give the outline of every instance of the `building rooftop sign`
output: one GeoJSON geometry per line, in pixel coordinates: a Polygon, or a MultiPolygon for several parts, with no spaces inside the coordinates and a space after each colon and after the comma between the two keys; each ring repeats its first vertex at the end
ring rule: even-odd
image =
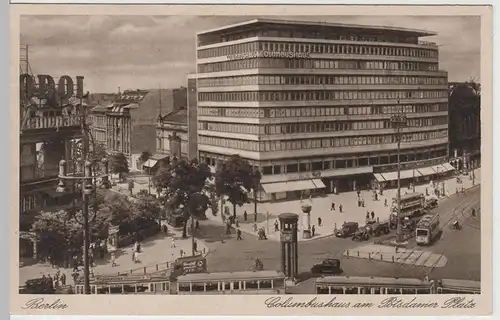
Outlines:
{"type": "Polygon", "coordinates": [[[56,98],[56,101],[69,99],[74,96],[81,97],[83,96],[83,76],[76,76],[76,84],[70,76],[64,75],[59,78],[57,86],[53,77],[49,75],[38,75],[36,81],[35,77],[29,74],[20,74],[20,91],[22,99],[29,99],[33,98],[48,99],[56,98]],[[76,93],[74,92],[76,87],[76,93]]]}
{"type": "Polygon", "coordinates": [[[296,58],[310,59],[310,52],[301,53],[303,52],[296,52],[290,51],[286,52],[264,51],[253,51],[255,52],[250,52],[235,54],[228,55],[227,58],[229,60],[237,60],[255,58],[296,58]]]}

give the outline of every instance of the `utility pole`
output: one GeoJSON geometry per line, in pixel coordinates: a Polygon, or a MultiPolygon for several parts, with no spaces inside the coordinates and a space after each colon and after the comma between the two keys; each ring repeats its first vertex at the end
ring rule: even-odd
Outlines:
{"type": "Polygon", "coordinates": [[[395,135],[397,142],[397,243],[402,243],[401,222],[401,186],[400,179],[401,179],[400,175],[401,171],[400,164],[400,155],[401,131],[402,128],[406,127],[407,123],[407,118],[402,109],[400,112],[392,115],[390,121],[392,125],[395,130],[395,135]]]}

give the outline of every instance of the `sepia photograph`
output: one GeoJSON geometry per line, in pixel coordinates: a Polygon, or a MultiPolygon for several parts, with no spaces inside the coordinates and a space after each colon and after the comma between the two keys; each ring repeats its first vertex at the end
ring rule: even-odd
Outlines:
{"type": "Polygon", "coordinates": [[[492,177],[481,165],[485,134],[481,108],[482,82],[482,15],[339,15],[332,10],[321,15],[247,14],[204,15],[198,6],[197,15],[150,14],[117,14],[107,10],[67,14],[22,14],[19,18],[17,87],[19,115],[19,157],[17,226],[18,294],[34,297],[24,305],[29,309],[64,309],[66,296],[155,295],[263,295],[266,307],[283,307],[289,296],[313,295],[324,301],[345,301],[353,295],[397,297],[385,301],[385,307],[420,307],[413,297],[435,295],[468,297],[447,303],[449,308],[472,308],[474,297],[482,294],[484,279],[481,250],[486,231],[491,242],[491,232],[481,219],[491,219],[492,212],[484,210],[482,182],[492,177]]]}

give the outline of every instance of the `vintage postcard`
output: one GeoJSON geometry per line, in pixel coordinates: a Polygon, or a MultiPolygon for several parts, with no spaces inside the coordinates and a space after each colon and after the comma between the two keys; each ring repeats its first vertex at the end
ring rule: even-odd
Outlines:
{"type": "Polygon", "coordinates": [[[485,6],[405,6],[165,5],[135,6],[113,5],[11,5],[11,66],[12,122],[20,125],[12,134],[12,199],[11,312],[15,314],[196,315],[486,315],[492,312],[492,8],[485,6]]]}

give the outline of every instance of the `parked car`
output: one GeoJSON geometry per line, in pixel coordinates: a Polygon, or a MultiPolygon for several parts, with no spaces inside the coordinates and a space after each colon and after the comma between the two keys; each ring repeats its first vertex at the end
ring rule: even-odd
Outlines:
{"type": "Polygon", "coordinates": [[[340,260],[338,259],[327,259],[318,264],[315,264],[311,269],[311,273],[314,274],[319,274],[336,275],[341,274],[343,271],[340,266],[340,260]]]}
{"type": "Polygon", "coordinates": [[[379,236],[383,233],[384,234],[389,234],[390,230],[390,225],[389,221],[385,221],[383,222],[377,222],[371,225],[370,224],[369,231],[370,229],[370,234],[375,236],[379,236]]]}
{"type": "Polygon", "coordinates": [[[370,239],[369,230],[366,228],[359,228],[354,234],[352,237],[352,240],[355,241],[366,241],[370,239]]]}
{"type": "Polygon", "coordinates": [[[430,199],[426,199],[425,203],[424,208],[428,210],[435,208],[438,206],[438,200],[435,198],[428,198],[430,199]]]}
{"type": "Polygon", "coordinates": [[[345,222],[340,229],[335,230],[335,236],[345,238],[351,236],[358,230],[359,226],[360,225],[356,222],[345,222]]]}

